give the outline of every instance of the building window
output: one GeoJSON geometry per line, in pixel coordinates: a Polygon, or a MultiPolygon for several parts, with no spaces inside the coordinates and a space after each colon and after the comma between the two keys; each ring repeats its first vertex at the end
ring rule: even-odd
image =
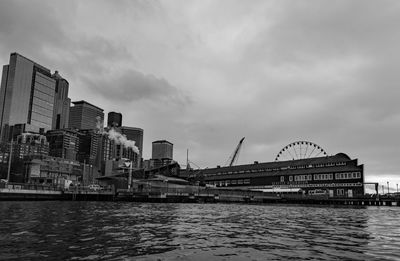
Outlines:
{"type": "Polygon", "coordinates": [[[280,179],[281,182],[284,182],[284,176],[281,176],[280,179]]]}
{"type": "Polygon", "coordinates": [[[289,181],[292,182],[293,180],[293,176],[289,176],[289,181]]]}

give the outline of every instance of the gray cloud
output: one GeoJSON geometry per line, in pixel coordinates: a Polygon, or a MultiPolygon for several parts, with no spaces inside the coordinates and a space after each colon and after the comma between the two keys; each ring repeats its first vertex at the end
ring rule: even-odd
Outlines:
{"type": "Polygon", "coordinates": [[[92,91],[100,94],[111,101],[122,102],[133,102],[143,100],[147,100],[155,102],[160,102],[170,104],[176,104],[182,106],[186,105],[191,102],[189,97],[184,95],[184,94],[166,80],[162,78],[158,78],[153,75],[146,75],[140,72],[133,70],[128,70],[118,75],[112,75],[109,77],[102,77],[87,79],[85,79],[89,87],[92,91]]]}
{"type": "Polygon", "coordinates": [[[247,136],[238,162],[244,163],[273,160],[277,152],[285,145],[296,140],[310,140],[320,145],[330,153],[344,152],[366,164],[366,174],[377,178],[398,173],[399,167],[397,158],[400,141],[397,137],[400,115],[398,102],[400,54],[397,50],[400,43],[400,4],[396,1],[279,1],[254,1],[250,4],[239,1],[214,2],[192,1],[118,1],[117,5],[112,1],[0,1],[0,60],[6,63],[10,52],[17,51],[51,69],[58,69],[70,82],[71,99],[85,99],[106,109],[123,112],[125,124],[145,128],[145,155],[149,156],[150,141],[164,138],[174,142],[175,159],[185,162],[186,148],[190,149],[190,158],[203,167],[224,164],[241,137],[247,136]]]}

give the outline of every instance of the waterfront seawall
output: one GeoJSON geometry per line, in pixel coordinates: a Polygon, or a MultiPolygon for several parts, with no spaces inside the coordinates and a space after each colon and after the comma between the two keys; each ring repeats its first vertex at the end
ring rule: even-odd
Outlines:
{"type": "Polygon", "coordinates": [[[354,206],[400,206],[400,198],[373,198],[369,197],[357,198],[334,198],[318,196],[294,195],[274,194],[257,191],[236,190],[212,188],[185,185],[173,186],[149,186],[143,189],[134,189],[103,190],[95,191],[84,188],[78,188],[67,190],[63,190],[52,187],[48,187],[39,185],[23,184],[9,184],[0,189],[0,200],[4,201],[11,200],[51,200],[82,201],[123,201],[146,202],[168,202],[172,203],[179,202],[204,203],[245,203],[272,204],[276,203],[283,204],[345,205],[354,206]]]}

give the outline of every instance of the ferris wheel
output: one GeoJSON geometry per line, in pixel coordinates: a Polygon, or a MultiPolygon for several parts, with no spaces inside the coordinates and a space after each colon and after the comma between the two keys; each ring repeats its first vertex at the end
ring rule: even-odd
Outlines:
{"type": "Polygon", "coordinates": [[[316,157],[321,156],[326,156],[328,155],[326,151],[318,145],[312,142],[306,141],[297,141],[292,143],[291,143],[286,146],[280,150],[275,159],[275,161],[295,160],[300,159],[304,159],[316,157]]]}

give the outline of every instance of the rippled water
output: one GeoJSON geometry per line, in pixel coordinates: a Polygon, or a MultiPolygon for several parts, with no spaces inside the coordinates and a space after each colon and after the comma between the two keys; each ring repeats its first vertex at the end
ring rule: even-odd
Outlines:
{"type": "Polygon", "coordinates": [[[0,202],[0,260],[40,260],[208,260],[400,260],[400,207],[336,208],[332,207],[275,205],[210,204],[159,204],[112,202],[0,202]]]}

